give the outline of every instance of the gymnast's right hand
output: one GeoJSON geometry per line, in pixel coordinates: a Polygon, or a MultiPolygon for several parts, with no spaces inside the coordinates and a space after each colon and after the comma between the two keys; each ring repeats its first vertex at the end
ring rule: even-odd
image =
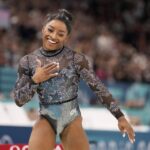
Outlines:
{"type": "Polygon", "coordinates": [[[37,69],[36,67],[35,72],[33,76],[32,77],[33,82],[38,83],[44,82],[45,81],[58,75],[59,65],[59,63],[53,62],[43,66],[42,67],[41,62],[38,58],[37,61],[38,64],[37,69]]]}

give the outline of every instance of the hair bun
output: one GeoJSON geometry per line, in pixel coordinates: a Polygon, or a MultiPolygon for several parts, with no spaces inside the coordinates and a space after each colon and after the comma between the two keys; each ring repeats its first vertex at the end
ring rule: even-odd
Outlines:
{"type": "Polygon", "coordinates": [[[59,14],[63,17],[68,21],[72,23],[73,22],[73,18],[71,13],[65,9],[59,9],[59,14]]]}
{"type": "Polygon", "coordinates": [[[68,31],[68,34],[71,32],[73,23],[73,18],[71,13],[65,9],[59,9],[57,12],[48,14],[47,17],[47,19],[44,23],[44,25],[51,21],[52,20],[59,20],[65,23],[66,26],[68,31]]]}

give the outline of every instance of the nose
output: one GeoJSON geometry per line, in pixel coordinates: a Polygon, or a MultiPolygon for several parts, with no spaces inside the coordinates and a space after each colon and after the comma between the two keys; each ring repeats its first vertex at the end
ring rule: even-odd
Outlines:
{"type": "Polygon", "coordinates": [[[54,40],[58,39],[57,38],[57,34],[55,32],[51,34],[51,38],[54,40]]]}

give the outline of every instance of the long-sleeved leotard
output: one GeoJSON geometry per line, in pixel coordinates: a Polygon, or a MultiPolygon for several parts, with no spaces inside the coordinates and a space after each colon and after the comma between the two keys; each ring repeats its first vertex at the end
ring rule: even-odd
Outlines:
{"type": "Polygon", "coordinates": [[[41,107],[47,105],[48,106],[56,104],[58,105],[71,100],[76,101],[76,105],[78,108],[77,96],[78,86],[80,79],[86,80],[85,81],[95,93],[102,104],[106,106],[111,113],[117,118],[123,115],[118,106],[116,102],[112,97],[112,96],[107,89],[103,84],[96,76],[91,68],[87,59],[84,55],[75,52],[67,47],[63,47],[63,48],[54,52],[49,52],[41,48],[38,49],[28,55],[24,56],[20,61],[18,72],[18,77],[14,91],[14,98],[17,105],[21,106],[28,102],[33,96],[36,91],[38,93],[41,107]],[[41,65],[43,66],[49,63],[54,62],[58,62],[60,67],[59,71],[59,75],[46,81],[39,84],[34,84],[31,78],[35,72],[36,67],[39,65],[39,60],[41,61],[41,65]]]}

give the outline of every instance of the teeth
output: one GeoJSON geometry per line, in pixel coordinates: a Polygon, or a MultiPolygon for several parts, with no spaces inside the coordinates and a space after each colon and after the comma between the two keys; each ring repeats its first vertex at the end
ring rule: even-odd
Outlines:
{"type": "Polygon", "coordinates": [[[53,40],[49,40],[47,41],[53,44],[57,43],[53,41],[51,41],[53,40]]]}

